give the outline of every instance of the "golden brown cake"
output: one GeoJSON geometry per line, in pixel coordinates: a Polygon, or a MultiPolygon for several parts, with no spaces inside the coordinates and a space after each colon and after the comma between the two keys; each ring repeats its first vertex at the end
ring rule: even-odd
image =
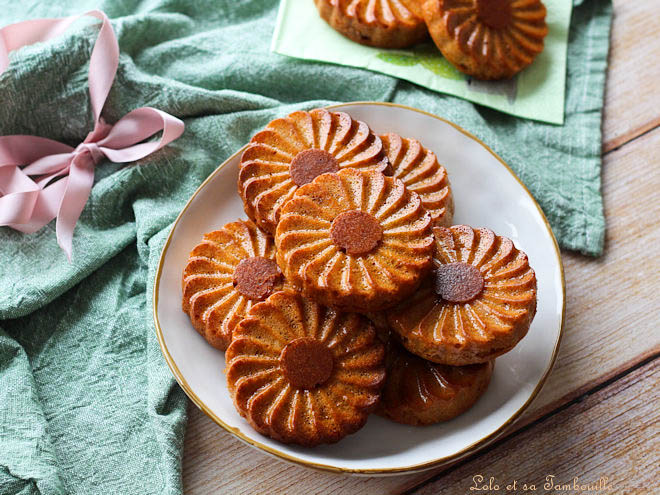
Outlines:
{"type": "Polygon", "coordinates": [[[455,418],[472,407],[486,390],[492,374],[494,361],[466,366],[449,366],[430,362],[408,352],[394,341],[390,341],[387,347],[386,362],[386,379],[378,409],[378,413],[396,422],[413,425],[427,425],[455,418]]]}
{"type": "Polygon", "coordinates": [[[426,39],[428,35],[428,31],[422,16],[422,0],[315,0],[320,15],[332,28],[354,41],[365,45],[386,48],[402,48],[412,46],[426,39]]]}
{"type": "Polygon", "coordinates": [[[310,182],[317,176],[327,172],[334,172],[347,167],[385,171],[388,165],[380,140],[365,123],[354,120],[344,112],[330,112],[324,109],[317,109],[310,112],[301,111],[290,114],[287,118],[277,119],[269,123],[264,130],[254,136],[242,155],[238,180],[238,191],[243,201],[246,213],[256,224],[270,234],[274,234],[279,218],[281,209],[299,187],[310,182]]]}
{"type": "Polygon", "coordinates": [[[546,21],[546,8],[540,0],[427,0],[424,4],[424,17],[433,40],[446,59],[461,71],[478,79],[501,79],[510,78],[529,65],[544,48],[544,39],[548,32],[546,21]]]}
{"type": "Polygon", "coordinates": [[[361,428],[378,402],[385,376],[384,363],[384,346],[377,337],[371,324],[365,317],[352,313],[343,313],[321,306],[294,291],[283,291],[272,294],[266,301],[253,306],[234,332],[234,339],[226,353],[226,374],[229,391],[238,410],[258,432],[282,442],[311,446],[323,443],[333,443],[361,428]]]}
{"type": "Polygon", "coordinates": [[[512,241],[487,229],[474,229],[462,224],[448,228],[440,227],[434,228],[434,270],[413,296],[388,312],[388,321],[394,333],[409,351],[424,358],[438,363],[458,366],[485,362],[509,351],[526,335],[536,311],[536,278],[525,253],[517,249],[512,241]]]}
{"type": "Polygon", "coordinates": [[[263,300],[273,292],[282,288],[286,283],[275,260],[275,246],[272,238],[261,231],[251,221],[237,221],[225,225],[222,229],[205,234],[202,241],[192,250],[183,272],[182,283],[183,296],[182,309],[188,314],[195,329],[212,345],[221,350],[225,350],[230,343],[233,329],[254,303],[263,300]]]}
{"type": "Polygon", "coordinates": [[[389,160],[393,177],[401,180],[408,189],[418,194],[422,202],[423,207],[430,213],[434,226],[448,226],[452,223],[454,207],[452,194],[447,173],[444,167],[439,164],[435,154],[423,146],[415,139],[405,138],[393,133],[388,133],[380,136],[386,154],[389,160]]]}
{"type": "Polygon", "coordinates": [[[431,268],[432,237],[430,216],[423,208],[418,195],[406,189],[402,182],[375,171],[364,172],[353,169],[345,169],[336,174],[325,174],[299,189],[293,198],[284,206],[275,239],[278,250],[277,260],[289,281],[319,303],[348,311],[369,312],[389,307],[411,294],[431,268]]]}

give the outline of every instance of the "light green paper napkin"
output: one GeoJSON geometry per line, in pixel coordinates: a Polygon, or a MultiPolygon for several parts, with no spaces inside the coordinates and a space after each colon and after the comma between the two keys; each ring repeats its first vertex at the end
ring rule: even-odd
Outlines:
{"type": "Polygon", "coordinates": [[[556,124],[563,124],[565,91],[567,40],[572,7],[571,0],[544,0],[548,11],[547,18],[549,33],[545,40],[545,49],[530,66],[509,81],[481,81],[465,76],[445,60],[432,42],[425,43],[408,50],[391,50],[369,47],[353,42],[332,29],[320,16],[312,0],[282,0],[270,50],[280,54],[302,59],[315,60],[363,68],[386,74],[418,84],[432,90],[453,95],[520,117],[556,124]]]}

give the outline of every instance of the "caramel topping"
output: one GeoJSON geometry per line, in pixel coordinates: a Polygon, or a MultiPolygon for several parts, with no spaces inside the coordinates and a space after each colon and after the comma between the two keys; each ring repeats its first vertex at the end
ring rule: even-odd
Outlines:
{"type": "Polygon", "coordinates": [[[383,233],[382,228],[377,220],[371,214],[358,210],[352,210],[341,213],[337,216],[332,223],[331,228],[331,235],[333,240],[336,245],[350,255],[360,255],[367,254],[376,247],[378,243],[382,238],[383,233]]]}
{"type": "Polygon", "coordinates": [[[325,344],[313,338],[303,336],[288,343],[281,352],[279,360],[281,369],[285,377],[294,388],[311,389],[324,383],[329,379],[334,366],[332,353],[325,344]]]}
{"type": "Polygon", "coordinates": [[[501,29],[509,26],[512,20],[511,0],[476,0],[477,16],[483,23],[494,29],[501,29]]]}
{"type": "Polygon", "coordinates": [[[269,296],[273,290],[275,285],[281,278],[281,273],[275,261],[262,257],[251,257],[241,260],[235,269],[233,279],[234,285],[239,292],[246,297],[255,300],[262,300],[269,296]]]}
{"type": "Polygon", "coordinates": [[[435,271],[435,292],[444,300],[453,303],[466,303],[471,301],[479,295],[484,287],[484,279],[478,268],[466,263],[460,262],[456,262],[442,265],[435,271]]]}
{"type": "Polygon", "coordinates": [[[292,161],[290,167],[290,175],[293,181],[296,185],[301,186],[313,181],[316,177],[325,173],[334,173],[339,170],[339,166],[335,157],[326,151],[318,149],[308,149],[297,154],[292,161]]]}

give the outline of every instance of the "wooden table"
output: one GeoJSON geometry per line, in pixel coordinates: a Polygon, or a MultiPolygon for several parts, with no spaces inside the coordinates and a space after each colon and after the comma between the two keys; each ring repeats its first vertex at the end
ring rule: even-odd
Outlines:
{"type": "Polygon", "coordinates": [[[607,224],[606,252],[597,260],[569,252],[563,252],[567,290],[567,316],[559,358],[543,390],[523,416],[496,444],[452,466],[415,474],[387,477],[361,477],[320,472],[281,461],[249,448],[217,426],[194,406],[190,406],[183,461],[183,481],[186,494],[228,493],[235,494],[391,493],[440,494],[499,493],[473,490],[475,476],[483,476],[486,485],[492,475],[503,493],[525,493],[523,483],[536,485],[536,493],[578,493],[574,491],[545,490],[546,476],[554,475],[553,483],[570,484],[578,476],[578,484],[593,484],[606,477],[611,490],[590,493],[660,494],[660,260],[660,27],[655,0],[614,0],[615,17],[613,26],[603,131],[603,187],[607,224]],[[516,481],[516,491],[505,489],[516,481]]]}

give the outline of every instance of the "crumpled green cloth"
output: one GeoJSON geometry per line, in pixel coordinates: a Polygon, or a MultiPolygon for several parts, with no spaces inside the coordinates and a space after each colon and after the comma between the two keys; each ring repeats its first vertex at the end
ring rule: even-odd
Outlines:
{"type": "MultiPolygon", "coordinates": [[[[112,19],[122,49],[118,74],[103,115],[111,123],[138,106],[151,105],[184,119],[187,130],[177,142],[135,165],[99,164],[92,194],[75,230],[73,263],[69,263],[55,241],[54,222],[31,236],[0,227],[0,494],[172,494],[181,492],[180,462],[187,399],[172,377],[159,350],[152,321],[151,292],[157,260],[174,218],[203,179],[273,117],[340,101],[363,100],[393,101],[414,106],[450,119],[483,139],[516,170],[543,206],[562,245],[594,256],[602,251],[604,224],[600,191],[601,110],[611,15],[610,2],[595,0],[576,2],[570,34],[566,123],[561,127],[521,120],[385,76],[357,69],[288,59],[268,52],[278,3],[274,0],[128,0],[57,2],[7,2],[0,10],[0,26],[29,18],[58,17],[101,7],[112,19]]],[[[50,137],[76,146],[93,127],[87,88],[87,65],[97,27],[83,25],[46,44],[38,44],[13,53],[9,69],[0,78],[0,135],[24,133],[50,137]]]]}

